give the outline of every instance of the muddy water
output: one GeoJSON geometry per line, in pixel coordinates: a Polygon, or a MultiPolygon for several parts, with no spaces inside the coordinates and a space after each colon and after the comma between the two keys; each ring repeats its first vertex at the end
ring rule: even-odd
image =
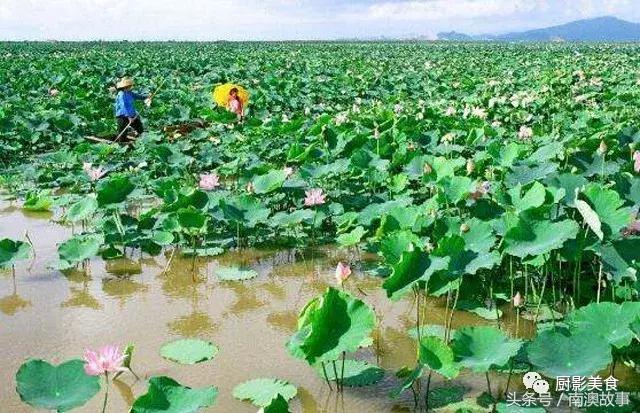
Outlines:
{"type": "MultiPolygon", "coordinates": [[[[144,378],[165,374],[190,387],[214,385],[221,390],[215,406],[205,411],[220,412],[256,412],[256,408],[231,396],[234,385],[253,378],[272,377],[285,379],[299,387],[298,397],[291,404],[292,412],[412,412],[413,401],[409,394],[393,401],[387,395],[398,382],[389,372],[381,383],[367,388],[346,389],[342,396],[332,392],[307,364],[288,355],[284,345],[295,329],[297,313],[310,298],[321,293],[333,280],[333,271],[338,260],[349,258],[329,248],[308,252],[250,250],[197,261],[193,272],[191,259],[174,258],[168,266],[170,253],[156,258],[138,257],[108,262],[93,259],[87,272],[60,273],[47,267],[56,259],[56,244],[69,238],[73,230],[53,222],[51,214],[29,214],[5,204],[0,206],[0,238],[24,239],[25,229],[35,244],[36,258],[17,266],[15,283],[10,271],[0,272],[0,389],[1,411],[15,413],[34,411],[20,402],[15,390],[14,374],[26,358],[42,358],[56,363],[81,356],[85,348],[95,348],[108,343],[122,344],[134,343],[137,348],[132,366],[143,379],[139,381],[127,374],[115,383],[109,402],[109,412],[126,412],[135,398],[147,391],[144,378]],[[184,337],[197,337],[214,342],[221,350],[214,360],[194,366],[180,366],[160,358],[159,349],[165,342],[184,337]],[[246,282],[219,282],[215,276],[216,266],[242,265],[257,270],[259,277],[246,282]]],[[[411,298],[395,303],[389,302],[380,286],[380,280],[356,270],[347,288],[373,306],[381,318],[375,346],[356,355],[391,371],[414,363],[416,350],[406,331],[413,326],[415,312],[411,298]]],[[[454,381],[469,388],[468,396],[479,395],[485,388],[485,377],[466,373],[454,381]]],[[[445,320],[443,300],[430,300],[427,306],[425,323],[443,324],[445,320]]],[[[453,327],[491,323],[469,313],[455,312],[453,327]]],[[[77,411],[94,413],[101,410],[101,394],[77,411]]],[[[507,375],[496,375],[491,377],[494,390],[505,387],[507,375]]],[[[507,311],[501,327],[514,331],[516,322],[507,311]]],[[[532,334],[533,326],[521,321],[521,334],[532,334]]],[[[442,382],[436,378],[431,386],[438,387],[442,382]]]]}

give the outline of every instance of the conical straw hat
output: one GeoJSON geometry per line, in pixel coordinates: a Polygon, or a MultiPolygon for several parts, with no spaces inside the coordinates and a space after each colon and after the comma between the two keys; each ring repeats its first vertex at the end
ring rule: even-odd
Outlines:
{"type": "Polygon", "coordinates": [[[117,88],[120,89],[128,87],[133,86],[134,83],[132,78],[127,77],[125,77],[121,79],[116,85],[117,88]]]}

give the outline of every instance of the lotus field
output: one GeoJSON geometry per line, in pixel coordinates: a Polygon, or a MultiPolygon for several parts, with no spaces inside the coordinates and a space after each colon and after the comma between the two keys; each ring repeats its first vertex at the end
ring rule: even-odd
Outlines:
{"type": "Polygon", "coordinates": [[[44,43],[0,43],[0,363],[2,411],[154,412],[451,412],[640,412],[640,110],[640,46],[630,44],[354,43],[44,43]],[[115,132],[113,85],[123,76],[133,76],[138,90],[157,93],[150,107],[138,107],[146,131],[131,143],[108,142],[115,132]],[[250,94],[243,120],[211,100],[213,87],[228,83],[240,85],[250,94]],[[569,393],[582,397],[583,405],[568,404],[569,393]],[[538,403],[516,403],[534,395],[538,403]]]}

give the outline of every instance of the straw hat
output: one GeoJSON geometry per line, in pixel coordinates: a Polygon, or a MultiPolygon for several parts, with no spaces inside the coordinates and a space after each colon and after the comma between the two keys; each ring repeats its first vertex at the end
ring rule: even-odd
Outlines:
{"type": "Polygon", "coordinates": [[[119,81],[118,82],[116,85],[117,88],[120,89],[133,86],[134,84],[133,79],[132,79],[128,77],[124,77],[119,81]]]}

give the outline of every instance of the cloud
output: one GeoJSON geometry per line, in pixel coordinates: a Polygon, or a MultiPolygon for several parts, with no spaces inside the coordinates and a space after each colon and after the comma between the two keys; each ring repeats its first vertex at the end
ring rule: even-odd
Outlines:
{"type": "Polygon", "coordinates": [[[632,20],[640,20],[640,10],[634,0],[379,0],[105,0],[0,0],[0,39],[115,40],[119,39],[144,40],[236,40],[325,39],[384,36],[427,35],[443,30],[467,31],[473,33],[510,31],[563,23],[575,19],[608,15],[613,15],[632,20]]]}

